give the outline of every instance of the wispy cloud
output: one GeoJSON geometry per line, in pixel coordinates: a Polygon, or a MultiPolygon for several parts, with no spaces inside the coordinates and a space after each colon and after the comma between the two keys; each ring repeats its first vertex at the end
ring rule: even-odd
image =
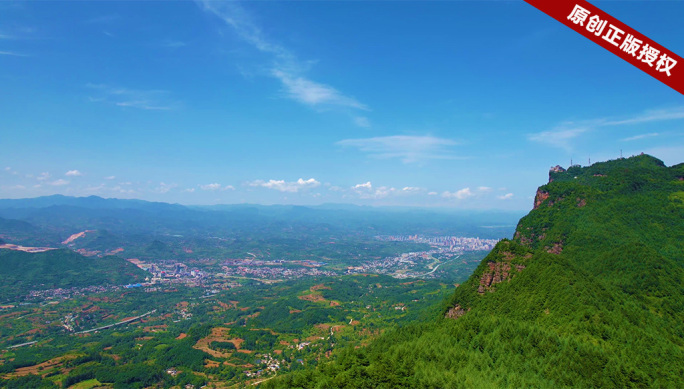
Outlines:
{"type": "Polygon", "coordinates": [[[372,157],[382,159],[399,158],[405,163],[417,162],[430,159],[455,159],[460,158],[453,154],[451,148],[459,143],[450,139],[441,138],[430,136],[419,136],[397,135],[395,136],[378,137],[354,139],[348,139],[337,142],[338,145],[356,148],[368,154],[372,157]]]}
{"type": "MultiPolygon", "coordinates": [[[[18,172],[10,167],[6,167],[5,166],[4,171],[12,175],[19,175],[19,172],[18,172]]],[[[27,175],[27,178],[33,177],[31,175],[27,175]]]]}
{"type": "Polygon", "coordinates": [[[659,133],[646,133],[648,134],[643,134],[637,135],[630,137],[622,139],[621,141],[631,141],[643,139],[651,137],[654,137],[659,135],[659,133]]]}
{"type": "Polygon", "coordinates": [[[59,179],[49,183],[51,184],[49,185],[58,186],[62,186],[70,184],[68,180],[60,179],[59,179]]]}
{"type": "Polygon", "coordinates": [[[178,186],[178,185],[174,183],[172,184],[167,184],[163,182],[160,182],[159,186],[155,189],[155,191],[163,194],[167,193],[178,186]]]}
{"type": "Polygon", "coordinates": [[[507,200],[513,198],[514,194],[512,193],[508,193],[500,196],[497,196],[498,199],[503,200],[507,200]]]}
{"type": "Polygon", "coordinates": [[[308,179],[306,180],[301,178],[296,181],[292,182],[287,182],[283,180],[274,180],[272,179],[268,181],[261,180],[257,180],[247,183],[248,186],[255,187],[261,187],[279,191],[284,192],[296,193],[300,191],[309,189],[314,188],[320,186],[320,182],[313,178],[308,179]]]}
{"type": "Polygon", "coordinates": [[[187,43],[180,41],[171,40],[167,40],[163,42],[161,46],[165,48],[175,49],[187,46],[187,43]]]}
{"type": "Polygon", "coordinates": [[[311,62],[301,62],[293,52],[267,38],[260,28],[252,19],[249,14],[237,1],[216,1],[198,0],[198,4],[203,10],[216,16],[233,29],[240,38],[260,52],[270,55],[272,63],[268,75],[280,81],[284,89],[286,96],[304,105],[317,108],[329,108],[334,107],[358,110],[368,110],[368,107],[364,104],[329,85],[311,80],[304,75],[311,62]]]}
{"type": "Polygon", "coordinates": [[[207,191],[215,191],[219,190],[224,191],[228,190],[232,190],[236,189],[231,185],[228,185],[224,186],[218,183],[210,183],[212,184],[200,185],[199,184],[200,189],[207,191]]]}
{"type": "Polygon", "coordinates": [[[344,95],[333,87],[323,84],[315,82],[306,78],[289,73],[280,69],[274,69],[272,72],[273,76],[280,80],[286,89],[288,96],[294,100],[313,107],[318,106],[337,106],[353,108],[364,110],[368,109],[365,105],[360,103],[355,99],[344,95]]]}
{"type": "Polygon", "coordinates": [[[617,120],[607,120],[602,124],[607,126],[612,125],[628,125],[658,121],[671,120],[684,119],[684,107],[674,107],[676,108],[648,110],[634,117],[617,120]]]}
{"type": "Polygon", "coordinates": [[[367,128],[371,127],[371,125],[369,119],[366,117],[360,116],[354,117],[354,122],[357,126],[367,128]]]}
{"type": "Polygon", "coordinates": [[[175,104],[168,99],[169,92],[164,90],[141,90],[110,86],[105,84],[96,84],[88,83],[86,87],[97,92],[97,97],[90,97],[90,102],[103,102],[122,107],[128,107],[146,110],[171,110],[175,104]]]}
{"type": "Polygon", "coordinates": [[[9,51],[0,51],[0,55],[10,56],[21,57],[27,57],[28,55],[20,53],[9,51]]]}
{"type": "MultiPolygon", "coordinates": [[[[530,134],[528,136],[528,140],[568,150],[572,150],[572,141],[581,135],[602,127],[621,126],[671,120],[679,120],[684,119],[684,107],[673,107],[675,108],[647,110],[633,117],[617,118],[601,118],[579,121],[581,122],[566,122],[559,125],[551,130],[530,134]]],[[[622,141],[632,141],[658,135],[657,133],[651,133],[622,139],[622,141]]]]}
{"type": "Polygon", "coordinates": [[[210,183],[212,184],[200,185],[200,189],[207,191],[214,191],[220,189],[221,189],[222,185],[218,183],[210,183]]]}
{"type": "Polygon", "coordinates": [[[569,124],[562,125],[552,130],[537,133],[528,135],[528,139],[535,142],[544,143],[555,147],[571,150],[571,140],[578,137],[583,133],[589,130],[590,127],[586,127],[566,128],[569,124]]]}

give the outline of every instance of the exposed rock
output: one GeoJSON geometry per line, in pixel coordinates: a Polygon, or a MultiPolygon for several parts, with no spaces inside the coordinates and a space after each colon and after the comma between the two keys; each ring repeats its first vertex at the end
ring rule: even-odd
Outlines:
{"type": "Polygon", "coordinates": [[[566,171],[565,169],[558,165],[555,166],[550,168],[549,173],[549,183],[554,181],[552,177],[553,173],[562,173],[566,171]]]}
{"type": "MultiPolygon", "coordinates": [[[[505,262],[488,262],[489,270],[484,273],[481,277],[478,289],[478,293],[483,294],[487,291],[494,292],[494,285],[511,279],[516,274],[511,272],[512,268],[511,264],[509,263],[515,256],[507,251],[503,253],[505,262]]],[[[513,268],[518,272],[522,271],[525,267],[525,265],[517,264],[513,268]]]]}
{"type": "Polygon", "coordinates": [[[555,254],[560,254],[562,251],[562,242],[558,242],[560,243],[554,243],[552,247],[549,248],[548,246],[544,248],[546,249],[548,253],[555,254]]]}
{"type": "Polygon", "coordinates": [[[467,313],[467,311],[463,309],[460,305],[456,305],[447,311],[446,315],[445,313],[445,318],[453,319],[457,319],[467,313]]]}
{"type": "Polygon", "coordinates": [[[540,189],[538,189],[536,193],[535,199],[534,202],[534,209],[537,209],[543,202],[544,201],[549,198],[549,193],[545,192],[540,189]]]}
{"type": "Polygon", "coordinates": [[[531,237],[520,235],[520,239],[519,239],[521,244],[529,247],[534,240],[534,235],[533,233],[531,237]]]}

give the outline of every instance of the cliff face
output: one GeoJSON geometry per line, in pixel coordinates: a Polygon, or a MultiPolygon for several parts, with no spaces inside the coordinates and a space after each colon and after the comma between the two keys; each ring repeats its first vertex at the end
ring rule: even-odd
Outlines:
{"type": "Polygon", "coordinates": [[[630,238],[636,243],[646,243],[659,252],[684,265],[684,255],[671,255],[684,246],[677,239],[684,236],[684,186],[682,178],[684,171],[684,164],[667,168],[661,161],[647,155],[600,163],[587,167],[573,166],[566,170],[558,165],[549,171],[549,183],[538,188],[535,197],[533,210],[520,220],[512,240],[502,240],[483,261],[467,283],[463,284],[455,293],[451,307],[458,305],[463,313],[479,303],[477,297],[497,291],[497,284],[511,282],[519,273],[526,272],[530,264],[547,254],[561,256],[575,264],[591,268],[602,268],[610,264],[596,262],[595,258],[606,255],[619,257],[612,246],[623,243],[630,238]]]}
{"type": "Polygon", "coordinates": [[[549,198],[549,193],[547,192],[542,191],[541,189],[537,189],[536,195],[535,196],[533,209],[537,209],[543,202],[549,198]]]}

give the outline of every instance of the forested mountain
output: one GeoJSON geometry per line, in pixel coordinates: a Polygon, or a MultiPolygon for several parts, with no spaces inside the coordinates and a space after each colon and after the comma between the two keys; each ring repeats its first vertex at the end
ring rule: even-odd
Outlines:
{"type": "Polygon", "coordinates": [[[440,317],[386,333],[368,347],[342,351],[336,358],[313,369],[296,372],[265,382],[266,387],[308,388],[349,387],[404,387],[427,388],[480,387],[684,387],[684,185],[684,164],[668,167],[653,157],[642,155],[583,167],[555,168],[550,173],[550,182],[538,189],[533,210],[520,220],[513,239],[500,241],[466,282],[459,287],[445,304],[440,317]]]}

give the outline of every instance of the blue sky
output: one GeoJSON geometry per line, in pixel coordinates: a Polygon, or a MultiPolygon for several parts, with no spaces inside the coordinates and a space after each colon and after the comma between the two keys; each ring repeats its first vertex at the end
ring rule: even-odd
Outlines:
{"type": "MultiPolygon", "coordinates": [[[[159,1],[0,2],[0,12],[0,198],[18,198],[54,194],[132,198],[189,204],[241,203],[286,204],[342,203],[517,210],[530,209],[536,187],[545,183],[549,166],[611,159],[644,151],[673,164],[684,161],[684,97],[522,1],[283,1],[205,2],[159,1]]],[[[677,54],[684,55],[683,1],[593,3],[677,54]]]]}

